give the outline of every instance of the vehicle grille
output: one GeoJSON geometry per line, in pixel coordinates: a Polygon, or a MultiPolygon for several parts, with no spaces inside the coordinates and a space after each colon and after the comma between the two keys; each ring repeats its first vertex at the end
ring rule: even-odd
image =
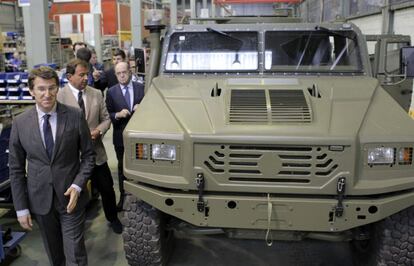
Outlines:
{"type": "Polygon", "coordinates": [[[341,170],[340,159],[347,151],[347,147],[342,151],[330,151],[328,146],[294,146],[272,145],[219,145],[195,144],[195,154],[201,154],[196,157],[195,164],[205,169],[219,181],[227,183],[239,182],[280,183],[293,183],[314,185],[322,180],[330,179],[334,175],[341,170]]]}
{"type": "Polygon", "coordinates": [[[229,120],[230,123],[252,123],[261,124],[284,123],[308,123],[312,121],[312,115],[311,110],[302,90],[232,90],[230,99],[229,120]]]}

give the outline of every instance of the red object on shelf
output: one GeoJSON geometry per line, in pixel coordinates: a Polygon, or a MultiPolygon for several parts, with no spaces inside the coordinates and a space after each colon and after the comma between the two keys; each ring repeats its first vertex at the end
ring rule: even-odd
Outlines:
{"type": "Polygon", "coordinates": [[[302,2],[304,0],[249,0],[251,1],[243,0],[214,0],[215,4],[252,4],[271,3],[285,3],[298,4],[302,2]]]}

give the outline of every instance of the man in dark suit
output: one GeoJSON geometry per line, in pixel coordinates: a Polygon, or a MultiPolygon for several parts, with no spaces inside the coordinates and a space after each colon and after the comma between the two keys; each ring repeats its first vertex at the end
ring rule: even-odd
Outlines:
{"type": "Polygon", "coordinates": [[[122,226],[117,216],[116,201],[115,192],[113,186],[113,179],[107,161],[108,159],[102,139],[104,135],[110,127],[111,121],[101,92],[87,85],[87,78],[89,63],[78,59],[73,59],[67,65],[66,70],[67,78],[69,82],[64,88],[60,89],[57,98],[59,102],[81,109],[85,112],[85,116],[91,133],[91,137],[93,141],[93,146],[96,153],[96,163],[91,177],[92,183],[97,189],[101,195],[102,199],[102,203],[106,219],[109,221],[113,231],[118,234],[122,233],[122,226]]]}
{"type": "Polygon", "coordinates": [[[35,106],[14,119],[9,144],[9,158],[10,176],[13,200],[20,225],[27,230],[32,230],[32,214],[38,223],[48,257],[52,265],[87,265],[87,256],[84,241],[85,206],[88,201],[88,195],[85,185],[92,172],[95,158],[89,130],[81,110],[58,103],[56,97],[58,90],[59,79],[55,71],[48,67],[41,67],[31,72],[29,78],[29,92],[35,99],[35,106]]]}
{"type": "Polygon", "coordinates": [[[131,81],[131,71],[127,62],[120,62],[115,67],[115,73],[119,82],[119,83],[108,90],[106,98],[106,104],[113,126],[113,142],[118,162],[118,166],[119,188],[121,196],[118,205],[118,210],[122,209],[124,194],[123,182],[126,178],[123,174],[123,162],[124,148],[122,136],[123,131],[132,115],[136,110],[144,95],[144,86],[140,83],[131,81]]]}

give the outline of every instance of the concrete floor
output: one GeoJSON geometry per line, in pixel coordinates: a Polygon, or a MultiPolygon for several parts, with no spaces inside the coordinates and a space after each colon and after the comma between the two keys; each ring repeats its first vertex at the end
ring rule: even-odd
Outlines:
{"type": "MultiPolygon", "coordinates": [[[[347,243],[331,243],[316,241],[290,242],[274,242],[272,247],[267,247],[264,240],[244,240],[228,239],[223,236],[180,236],[175,239],[174,248],[168,266],[207,266],[211,265],[218,266],[266,266],[270,265],[281,266],[320,266],[327,265],[345,266],[352,265],[350,253],[347,243]]],[[[88,208],[86,224],[86,246],[88,253],[89,266],[121,266],[128,265],[123,249],[123,244],[121,235],[114,234],[107,224],[101,206],[100,199],[88,208]]],[[[42,266],[49,265],[36,224],[34,230],[26,235],[25,239],[21,242],[22,254],[16,258],[9,258],[0,265],[25,266],[42,266]]],[[[115,183],[115,191],[118,192],[117,176],[115,171],[116,167],[116,159],[111,140],[112,132],[108,132],[104,140],[109,159],[109,165],[112,170],[115,183]]],[[[16,230],[20,230],[16,219],[13,215],[13,210],[6,213],[3,209],[0,224],[5,228],[10,227],[16,230]]]]}

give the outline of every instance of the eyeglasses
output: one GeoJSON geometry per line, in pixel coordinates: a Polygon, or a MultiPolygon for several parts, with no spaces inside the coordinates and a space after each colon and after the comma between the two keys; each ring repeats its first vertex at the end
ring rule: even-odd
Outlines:
{"type": "Polygon", "coordinates": [[[58,87],[56,86],[49,87],[45,87],[39,86],[41,87],[36,87],[33,89],[43,94],[47,92],[47,91],[51,94],[56,93],[58,89],[58,87]]]}

